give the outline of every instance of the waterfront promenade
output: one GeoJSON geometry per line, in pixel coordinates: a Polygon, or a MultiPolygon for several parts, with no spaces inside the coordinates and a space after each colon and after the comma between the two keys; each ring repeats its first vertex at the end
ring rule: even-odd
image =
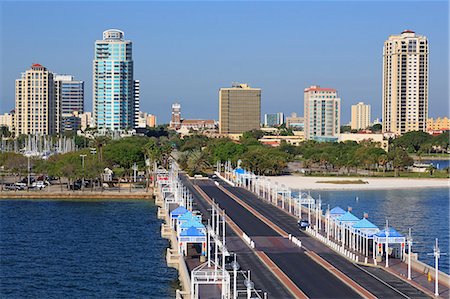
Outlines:
{"type": "Polygon", "coordinates": [[[145,188],[135,188],[123,187],[119,190],[118,188],[104,188],[103,190],[100,188],[93,189],[87,188],[84,190],[68,190],[65,185],[62,191],[60,186],[56,185],[52,185],[40,190],[20,190],[14,191],[4,190],[0,192],[0,199],[52,199],[65,200],[88,199],[146,199],[148,200],[153,198],[153,190],[151,187],[147,192],[145,188]]]}

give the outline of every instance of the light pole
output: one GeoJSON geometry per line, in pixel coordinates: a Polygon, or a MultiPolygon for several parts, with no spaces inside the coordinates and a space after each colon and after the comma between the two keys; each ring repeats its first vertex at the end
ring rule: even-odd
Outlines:
{"type": "Polygon", "coordinates": [[[239,268],[239,264],[236,259],[236,254],[234,254],[234,261],[232,262],[233,272],[233,295],[235,299],[239,298],[238,297],[237,290],[237,271],[239,268]]]}
{"type": "Polygon", "coordinates": [[[385,245],[386,262],[385,266],[386,268],[389,267],[388,258],[389,253],[388,252],[388,241],[389,233],[388,220],[386,220],[386,225],[385,236],[386,238],[385,245]]]}
{"type": "Polygon", "coordinates": [[[84,175],[85,177],[84,170],[85,169],[84,165],[85,167],[84,158],[88,155],[84,154],[80,154],[80,156],[82,159],[82,167],[83,171],[82,184],[82,189],[84,192],[84,175]]]}
{"type": "Polygon", "coordinates": [[[408,246],[408,276],[408,280],[411,280],[411,248],[413,239],[412,236],[411,232],[411,228],[409,228],[409,233],[407,238],[408,246]]]}
{"type": "Polygon", "coordinates": [[[433,251],[434,252],[427,255],[434,255],[435,259],[435,296],[439,296],[439,281],[438,283],[439,277],[439,269],[438,271],[439,264],[439,260],[441,255],[446,255],[446,253],[442,253],[438,245],[438,238],[436,238],[435,241],[435,245],[433,251]]]}

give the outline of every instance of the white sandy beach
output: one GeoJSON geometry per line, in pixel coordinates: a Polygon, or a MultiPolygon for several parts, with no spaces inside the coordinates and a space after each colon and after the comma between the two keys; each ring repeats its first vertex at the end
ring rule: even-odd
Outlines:
{"type": "Polygon", "coordinates": [[[432,188],[450,188],[450,179],[436,179],[432,178],[428,179],[424,178],[420,179],[406,178],[378,178],[356,177],[308,177],[289,175],[287,176],[274,176],[268,177],[272,182],[276,182],[279,184],[284,184],[285,186],[297,189],[320,190],[369,190],[392,189],[432,188]],[[359,180],[367,182],[366,184],[344,184],[322,183],[317,183],[320,181],[342,181],[344,180],[354,181],[359,180]]]}

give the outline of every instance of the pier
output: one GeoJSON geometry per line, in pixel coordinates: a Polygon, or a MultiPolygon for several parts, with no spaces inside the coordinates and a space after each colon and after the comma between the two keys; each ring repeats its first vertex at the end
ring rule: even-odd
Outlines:
{"type": "Polygon", "coordinates": [[[315,199],[307,192],[297,194],[282,186],[272,186],[263,178],[242,170],[231,169],[217,172],[213,178],[200,177],[192,178],[178,171],[177,165],[173,162],[170,170],[157,170],[156,202],[160,207],[157,215],[165,221],[161,230],[163,237],[171,239],[171,247],[167,252],[168,265],[178,268],[182,290],[177,291],[177,298],[425,298],[448,297],[448,275],[438,271],[438,295],[435,294],[433,268],[416,261],[411,251],[406,248],[412,239],[396,231],[389,224],[380,229],[364,216],[360,219],[347,210],[337,207],[324,210],[319,199],[315,199]],[[308,220],[310,225],[303,230],[299,229],[298,222],[303,219],[308,220]]]}

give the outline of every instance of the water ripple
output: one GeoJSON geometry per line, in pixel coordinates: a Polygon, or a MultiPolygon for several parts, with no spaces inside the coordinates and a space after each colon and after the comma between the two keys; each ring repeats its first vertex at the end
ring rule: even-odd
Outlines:
{"type": "Polygon", "coordinates": [[[75,202],[61,201],[0,201],[0,294],[2,298],[173,298],[177,276],[176,270],[166,267],[164,254],[167,243],[159,235],[160,223],[156,218],[156,207],[151,203],[142,201],[130,202],[107,201],[101,202],[79,201],[75,202]]]}

